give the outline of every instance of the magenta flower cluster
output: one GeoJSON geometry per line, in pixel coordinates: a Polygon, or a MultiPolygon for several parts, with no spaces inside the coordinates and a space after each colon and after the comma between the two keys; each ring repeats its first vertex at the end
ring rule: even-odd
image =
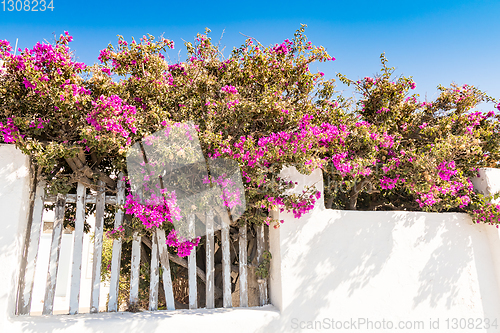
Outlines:
{"type": "Polygon", "coordinates": [[[4,40],[0,40],[0,58],[1,60],[4,56],[4,54],[6,54],[12,51],[12,47],[9,42],[10,41],[4,40]]]}
{"type": "MultiPolygon", "coordinates": [[[[135,134],[138,130],[135,126],[136,119],[134,116],[137,112],[135,107],[124,103],[120,96],[114,95],[107,97],[101,95],[97,101],[98,102],[92,102],[94,110],[89,113],[86,119],[89,124],[95,128],[95,130],[99,132],[104,130],[109,132],[116,133],[127,140],[127,145],[131,144],[131,133],[135,134]]],[[[98,138],[96,135],[96,141],[98,138]]]]}
{"type": "Polygon", "coordinates": [[[267,195],[265,196],[266,204],[262,204],[260,208],[265,208],[276,207],[282,212],[286,210],[288,212],[292,212],[295,218],[299,218],[313,209],[317,199],[321,197],[321,191],[315,191],[310,195],[308,197],[308,190],[305,188],[300,196],[300,200],[290,202],[291,209],[286,209],[284,198],[280,197],[276,197],[267,195]]]}
{"type": "MultiPolygon", "coordinates": [[[[53,75],[56,73],[60,75],[64,74],[61,68],[68,67],[80,72],[86,68],[85,63],[73,62],[69,53],[69,48],[66,46],[55,46],[38,42],[32,49],[27,49],[27,48],[18,55],[14,55],[7,52],[3,52],[3,57],[10,57],[14,65],[16,70],[24,70],[28,65],[33,66],[34,71],[42,71],[42,68],[46,74],[53,75]],[[50,73],[47,73],[47,69],[51,69],[50,73]]],[[[42,80],[46,81],[50,78],[42,76],[42,80]]]]}
{"type": "Polygon", "coordinates": [[[473,190],[473,185],[471,181],[467,180],[467,186],[462,182],[455,178],[459,175],[454,161],[443,161],[438,165],[437,172],[439,177],[442,182],[438,183],[432,183],[428,192],[415,192],[420,197],[416,200],[421,208],[427,207],[431,207],[435,204],[441,201],[443,196],[449,196],[457,198],[459,201],[459,207],[462,208],[466,207],[471,201],[470,195],[473,190]]]}
{"type": "Polygon", "coordinates": [[[201,238],[197,237],[192,240],[187,240],[178,235],[175,229],[172,229],[168,235],[165,243],[169,246],[177,248],[177,253],[179,257],[184,257],[188,256],[191,252],[199,243],[201,238]]]}
{"type": "Polygon", "coordinates": [[[382,189],[386,189],[388,190],[392,189],[397,186],[398,181],[400,181],[404,184],[405,180],[404,178],[400,178],[400,176],[398,173],[395,178],[391,178],[386,176],[383,176],[380,180],[380,186],[382,189]]]}
{"type": "Polygon", "coordinates": [[[153,190],[150,190],[150,195],[143,201],[137,196],[130,194],[126,197],[126,202],[124,206],[126,214],[130,214],[139,219],[139,220],[146,228],[159,227],[166,221],[172,223],[172,217],[180,217],[177,215],[173,214],[176,206],[176,200],[177,202],[175,191],[170,192],[166,192],[166,190],[162,196],[157,196],[153,190]]]}
{"type": "Polygon", "coordinates": [[[109,238],[116,239],[123,237],[125,230],[123,226],[121,225],[116,228],[113,229],[106,232],[106,236],[109,238]]]}
{"type": "Polygon", "coordinates": [[[473,212],[475,219],[476,223],[481,223],[496,224],[496,228],[499,228],[500,222],[500,204],[494,203],[487,203],[479,209],[474,210],[473,212]]]}
{"type": "Polygon", "coordinates": [[[293,44],[294,43],[287,39],[282,43],[281,44],[277,44],[272,48],[271,52],[278,54],[286,55],[286,54],[290,53],[291,47],[292,49],[293,44]]]}
{"type": "Polygon", "coordinates": [[[29,125],[30,128],[34,128],[36,127],[38,129],[42,129],[46,126],[44,125],[47,124],[51,121],[49,120],[44,120],[41,118],[37,118],[36,121],[31,121],[29,125]]]}
{"type": "Polygon", "coordinates": [[[438,165],[438,175],[442,180],[447,181],[451,181],[451,177],[455,176],[457,173],[456,166],[454,161],[450,161],[448,162],[444,161],[438,165]]]}
{"type": "Polygon", "coordinates": [[[5,124],[1,122],[0,123],[0,130],[3,136],[3,142],[8,143],[15,143],[18,136],[19,137],[20,136],[19,131],[17,127],[14,123],[13,119],[9,117],[7,120],[5,124]]]}
{"type": "Polygon", "coordinates": [[[221,88],[221,92],[224,92],[230,94],[234,94],[232,95],[238,94],[238,91],[236,87],[230,85],[226,85],[221,88]]]}

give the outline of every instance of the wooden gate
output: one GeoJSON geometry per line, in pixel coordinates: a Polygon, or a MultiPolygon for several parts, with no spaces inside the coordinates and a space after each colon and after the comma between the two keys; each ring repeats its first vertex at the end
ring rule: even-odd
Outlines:
{"type": "MultiPolygon", "coordinates": [[[[96,216],[92,270],[92,288],[90,298],[90,313],[99,313],[99,307],[103,230],[105,205],[123,205],[125,198],[125,186],[121,173],[118,177],[117,196],[107,196],[103,190],[87,196],[85,184],[78,183],[76,194],[45,196],[45,182],[38,182],[33,200],[32,216],[28,228],[22,265],[21,266],[16,311],[18,315],[29,315],[31,310],[32,295],[40,238],[43,226],[42,217],[45,203],[55,203],[55,217],[46,282],[43,315],[52,315],[54,303],[66,203],[76,203],[76,211],[72,261],[71,266],[71,282],[68,314],[77,314],[80,306],[80,287],[82,267],[82,253],[86,203],[96,203],[96,216]]],[[[223,287],[222,291],[214,285],[214,212],[208,212],[205,217],[206,235],[206,272],[196,266],[196,251],[191,251],[188,260],[189,310],[198,308],[197,276],[204,280],[206,287],[206,307],[210,309],[215,307],[215,295],[222,293],[223,307],[232,307],[229,226],[229,218],[222,217],[221,242],[223,287]]],[[[167,310],[174,310],[175,306],[170,267],[170,261],[165,233],[163,229],[155,229],[152,234],[151,263],[149,298],[149,311],[158,310],[158,296],[160,268],[162,272],[167,310]]],[[[239,273],[240,307],[248,307],[247,225],[239,227],[239,273]]],[[[118,312],[118,293],[122,243],[122,239],[115,239],[113,243],[109,297],[107,312],[118,312]]],[[[137,232],[133,235],[131,260],[130,289],[130,306],[136,305],[139,299],[139,278],[141,238],[137,232]]],[[[262,261],[265,248],[264,226],[257,226],[257,252],[258,264],[262,261]]],[[[267,279],[259,279],[259,304],[264,305],[268,303],[267,290],[267,279]]],[[[114,229],[122,225],[124,213],[119,208],[114,217],[114,229]]],[[[190,215],[188,219],[190,225],[194,225],[195,215],[190,215]]]]}

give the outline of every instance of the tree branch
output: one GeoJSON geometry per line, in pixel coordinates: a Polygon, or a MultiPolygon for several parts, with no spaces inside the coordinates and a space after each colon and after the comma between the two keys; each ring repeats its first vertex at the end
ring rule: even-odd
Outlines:
{"type": "MultiPolygon", "coordinates": [[[[188,268],[188,264],[187,260],[184,259],[175,254],[169,253],[169,259],[173,262],[187,269],[188,268]]],[[[197,274],[200,279],[206,284],[206,276],[204,271],[202,270],[197,266],[197,274]]],[[[214,294],[215,298],[222,298],[222,290],[216,286],[214,284],[214,294]]],[[[151,249],[152,245],[152,244],[151,240],[147,237],[143,236],[141,239],[144,244],[151,249]]]]}
{"type": "Polygon", "coordinates": [[[349,209],[352,210],[356,210],[356,208],[358,196],[361,190],[372,180],[373,176],[371,176],[364,178],[361,182],[361,183],[355,185],[352,189],[350,194],[349,205],[349,209]]]}

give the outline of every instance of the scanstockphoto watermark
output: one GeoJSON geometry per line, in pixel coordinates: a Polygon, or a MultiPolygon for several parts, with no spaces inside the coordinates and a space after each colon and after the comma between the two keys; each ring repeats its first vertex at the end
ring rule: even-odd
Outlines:
{"type": "Polygon", "coordinates": [[[357,318],[352,318],[345,320],[337,320],[333,318],[323,318],[322,320],[306,321],[299,320],[298,318],[293,318],[291,321],[291,328],[296,329],[305,330],[309,329],[314,330],[363,330],[367,329],[372,330],[384,330],[397,328],[402,329],[425,329],[425,325],[424,321],[401,321],[395,322],[390,320],[382,319],[373,320],[365,317],[361,317],[357,318]]]}
{"type": "Polygon", "coordinates": [[[306,321],[293,318],[290,323],[290,328],[294,330],[384,330],[438,330],[442,329],[451,330],[479,330],[498,329],[499,326],[497,318],[430,318],[427,320],[400,320],[372,319],[365,317],[359,317],[340,320],[329,318],[325,318],[318,320],[314,320],[306,321]]]}

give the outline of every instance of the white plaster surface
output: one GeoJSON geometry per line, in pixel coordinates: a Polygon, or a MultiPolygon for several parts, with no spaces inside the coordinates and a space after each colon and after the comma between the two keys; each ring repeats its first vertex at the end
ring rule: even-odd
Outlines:
{"type": "Polygon", "coordinates": [[[24,155],[12,145],[0,144],[0,212],[1,210],[0,221],[1,228],[0,237],[0,332],[4,332],[1,328],[4,321],[15,314],[16,292],[19,267],[21,259],[21,249],[23,245],[28,214],[30,177],[28,168],[29,162],[28,157],[24,155]]]}
{"type": "Polygon", "coordinates": [[[222,308],[210,310],[205,309],[193,310],[166,310],[152,312],[130,313],[126,312],[70,315],[58,315],[47,317],[20,317],[12,319],[5,326],[0,328],[0,332],[41,332],[45,333],[58,332],[106,333],[131,332],[145,333],[158,332],[184,332],[188,333],[195,332],[236,332],[249,333],[258,332],[263,326],[272,325],[273,320],[279,319],[279,313],[272,305],[259,308],[242,308],[226,309],[222,308]]]}
{"type": "MultiPolygon", "coordinates": [[[[422,321],[426,332],[431,330],[430,321],[439,319],[440,331],[446,331],[446,319],[488,318],[499,322],[499,327],[474,331],[500,332],[500,273],[499,269],[500,251],[499,230],[492,225],[474,225],[468,215],[455,213],[389,212],[373,212],[326,210],[321,201],[314,210],[296,221],[291,213],[280,213],[279,218],[286,220],[278,230],[270,229],[270,248],[273,255],[271,270],[271,300],[281,312],[279,332],[300,331],[309,332],[308,326],[327,330],[332,320],[345,322],[362,318],[373,321],[391,321],[396,328],[401,320],[405,325],[417,325],[416,321],[422,321]]],[[[293,178],[299,182],[294,191],[300,192],[303,186],[316,184],[318,190],[322,188],[321,172],[317,172],[308,177],[300,176],[293,178]]],[[[296,170],[286,169],[281,175],[294,175],[296,170]]],[[[465,328],[464,333],[472,330],[465,328]]]]}
{"type": "Polygon", "coordinates": [[[472,178],[471,180],[473,184],[475,189],[480,193],[486,195],[491,195],[500,192],[500,169],[494,168],[480,168],[478,171],[478,177],[472,178]]]}

